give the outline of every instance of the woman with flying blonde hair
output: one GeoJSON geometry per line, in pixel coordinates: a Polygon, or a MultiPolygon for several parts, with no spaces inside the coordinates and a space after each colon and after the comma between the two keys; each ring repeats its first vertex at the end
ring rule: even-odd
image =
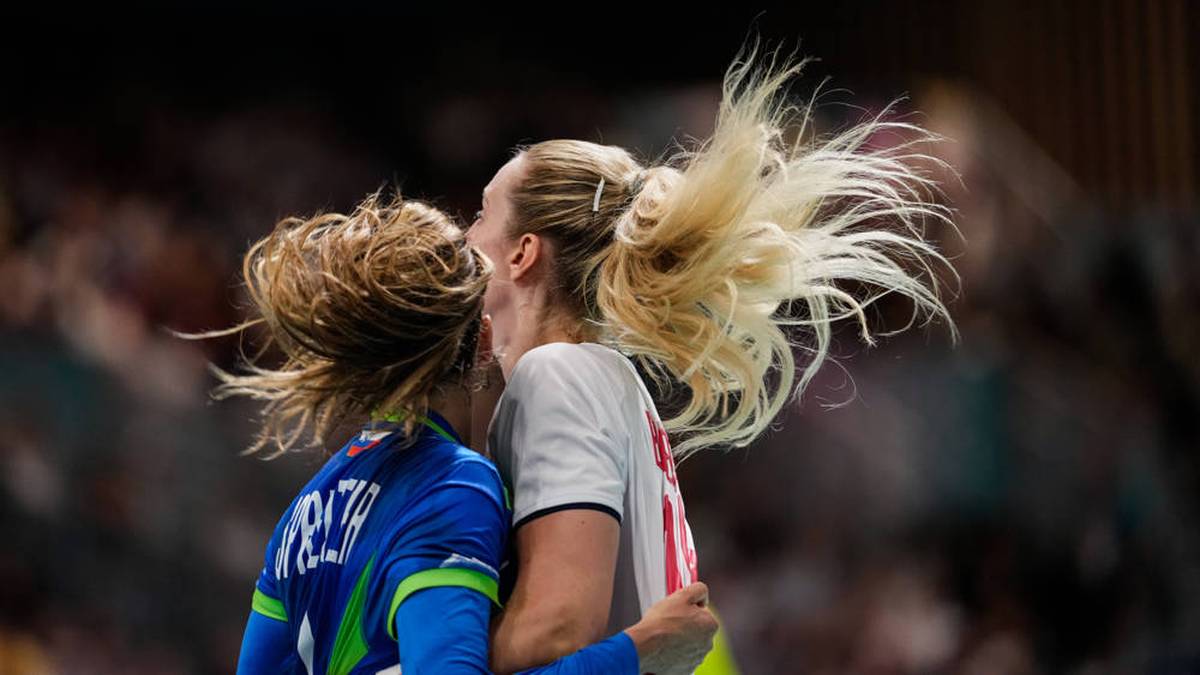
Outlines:
{"type": "MultiPolygon", "coordinates": [[[[362,426],[324,465],[285,510],[271,537],[253,596],[238,665],[238,673],[487,673],[489,626],[509,531],[509,504],[494,465],[471,449],[455,429],[468,429],[472,389],[468,383],[475,362],[484,292],[493,268],[451,219],[426,203],[371,196],[352,213],[286,219],[246,253],[243,270],[254,314],[245,324],[210,335],[235,333],[254,325],[263,329],[267,339],[260,356],[274,346],[283,362],[266,368],[251,358],[242,373],[219,372],[218,397],[241,395],[264,401],[262,430],[251,452],[271,447],[270,458],[296,447],[307,429],[318,447],[342,421],[362,426]]],[[[664,600],[640,621],[534,672],[561,673],[635,673],[694,668],[710,646],[716,623],[704,605],[707,591],[699,582],[664,600]]]]}
{"type": "Polygon", "coordinates": [[[913,304],[912,322],[947,316],[932,266],[947,262],[922,236],[923,221],[949,222],[945,211],[925,199],[933,185],[914,167],[923,157],[914,146],[931,136],[913,125],[873,119],[825,139],[808,139],[809,110],[788,104],[782,90],[803,64],[761,64],[754,50],[727,71],[713,136],[665,161],[644,164],[623,148],[573,140],[551,140],[520,148],[489,182],[469,237],[496,265],[483,305],[492,323],[491,345],[506,384],[495,405],[476,412],[476,421],[490,418],[488,450],[512,492],[516,577],[512,596],[493,630],[493,668],[504,672],[566,654],[640,617],[654,602],[697,579],[697,559],[674,464],[701,449],[745,446],[761,435],[788,399],[799,396],[829,355],[834,324],[849,320],[867,345],[875,339],[866,310],[885,295],[904,296],[913,304]],[[680,406],[664,421],[635,363],[680,406]],[[881,150],[867,144],[881,132],[909,139],[881,150]],[[794,349],[805,355],[798,379],[794,349]]]}

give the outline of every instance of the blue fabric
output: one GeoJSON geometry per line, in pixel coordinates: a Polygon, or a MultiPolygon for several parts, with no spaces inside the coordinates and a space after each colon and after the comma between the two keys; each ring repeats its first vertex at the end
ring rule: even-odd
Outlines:
{"type": "MultiPolygon", "coordinates": [[[[252,611],[247,623],[237,673],[326,673],[336,638],[355,588],[361,583],[362,613],[351,629],[360,631],[368,650],[348,672],[375,673],[402,661],[402,673],[487,672],[490,600],[479,591],[461,587],[435,587],[417,591],[401,603],[395,617],[396,641],[387,634],[388,612],[397,587],[407,576],[430,569],[457,568],[472,570],[496,581],[506,547],[511,516],[495,466],[464,446],[444,419],[431,412],[430,418],[453,437],[449,440],[428,427],[407,447],[398,424],[376,424],[362,430],[321,468],[286,510],[270,539],[256,589],[283,604],[286,622],[252,611]]],[[[637,673],[638,659],[632,640],[623,632],[531,673],[637,673]]]]}
{"type": "MultiPolygon", "coordinates": [[[[395,615],[396,633],[400,636],[399,651],[402,672],[406,675],[428,673],[488,673],[488,632],[490,616],[490,601],[477,591],[458,587],[438,587],[419,591],[403,602],[395,615]]],[[[638,674],[638,657],[633,642],[623,631],[610,638],[564,657],[549,665],[521,672],[532,674],[569,675],[638,674]]]]}
{"type": "Polygon", "coordinates": [[[237,675],[268,675],[272,673],[285,672],[295,666],[288,662],[294,659],[289,639],[288,626],[286,622],[270,618],[257,612],[251,611],[247,623],[237,666],[237,675]]]}
{"type": "Polygon", "coordinates": [[[497,581],[511,518],[497,471],[487,459],[460,444],[449,423],[432,411],[428,417],[454,437],[452,441],[423,426],[414,442],[407,447],[399,424],[375,423],[363,429],[319,470],[284,512],[267,547],[256,589],[284,605],[293,659],[273,672],[307,673],[306,661],[315,674],[328,669],[336,636],[355,586],[364,579],[361,633],[369,649],[351,672],[373,673],[396,664],[396,643],[387,633],[388,610],[398,584],[413,573],[436,568],[468,568],[497,581]],[[305,623],[312,640],[300,639],[305,623]]]}

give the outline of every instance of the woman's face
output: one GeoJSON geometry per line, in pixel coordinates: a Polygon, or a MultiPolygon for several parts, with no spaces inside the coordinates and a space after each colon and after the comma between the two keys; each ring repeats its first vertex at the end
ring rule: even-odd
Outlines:
{"type": "Polygon", "coordinates": [[[500,352],[513,332],[516,312],[516,296],[511,274],[510,264],[517,249],[517,242],[509,236],[511,208],[510,196],[524,174],[524,158],[519,154],[499,169],[483,191],[482,206],[467,233],[468,242],[484,253],[494,264],[494,274],[488,286],[484,301],[484,313],[492,317],[494,347],[500,352]]]}

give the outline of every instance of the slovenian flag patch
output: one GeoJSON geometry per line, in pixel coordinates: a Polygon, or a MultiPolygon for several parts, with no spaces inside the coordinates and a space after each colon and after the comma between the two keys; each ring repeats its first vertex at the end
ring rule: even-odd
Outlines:
{"type": "Polygon", "coordinates": [[[382,440],[393,433],[393,431],[363,431],[358,436],[351,444],[347,452],[347,457],[353,457],[376,446],[382,442],[382,440]]]}

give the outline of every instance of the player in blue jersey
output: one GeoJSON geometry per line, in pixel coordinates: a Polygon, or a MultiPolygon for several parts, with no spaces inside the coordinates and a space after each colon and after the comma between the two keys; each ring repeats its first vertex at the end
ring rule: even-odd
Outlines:
{"type": "MultiPolygon", "coordinates": [[[[471,412],[471,377],[490,262],[467,244],[462,231],[440,211],[416,201],[384,201],[374,194],[350,214],[286,219],[247,252],[243,270],[256,317],[228,332],[264,328],[269,350],[283,357],[276,368],[250,362],[241,373],[219,372],[218,397],[244,395],[265,401],[261,432],[251,451],[275,456],[296,447],[307,429],[318,447],[340,423],[362,419],[362,428],[333,455],[292,501],[273,532],[253,597],[238,666],[238,673],[468,673],[487,672],[489,620],[503,599],[499,589],[511,515],[509,500],[492,462],[463,446],[471,412]]],[[[715,628],[703,584],[694,584],[656,604],[638,623],[533,672],[586,673],[690,672],[708,651],[715,628]]]]}

